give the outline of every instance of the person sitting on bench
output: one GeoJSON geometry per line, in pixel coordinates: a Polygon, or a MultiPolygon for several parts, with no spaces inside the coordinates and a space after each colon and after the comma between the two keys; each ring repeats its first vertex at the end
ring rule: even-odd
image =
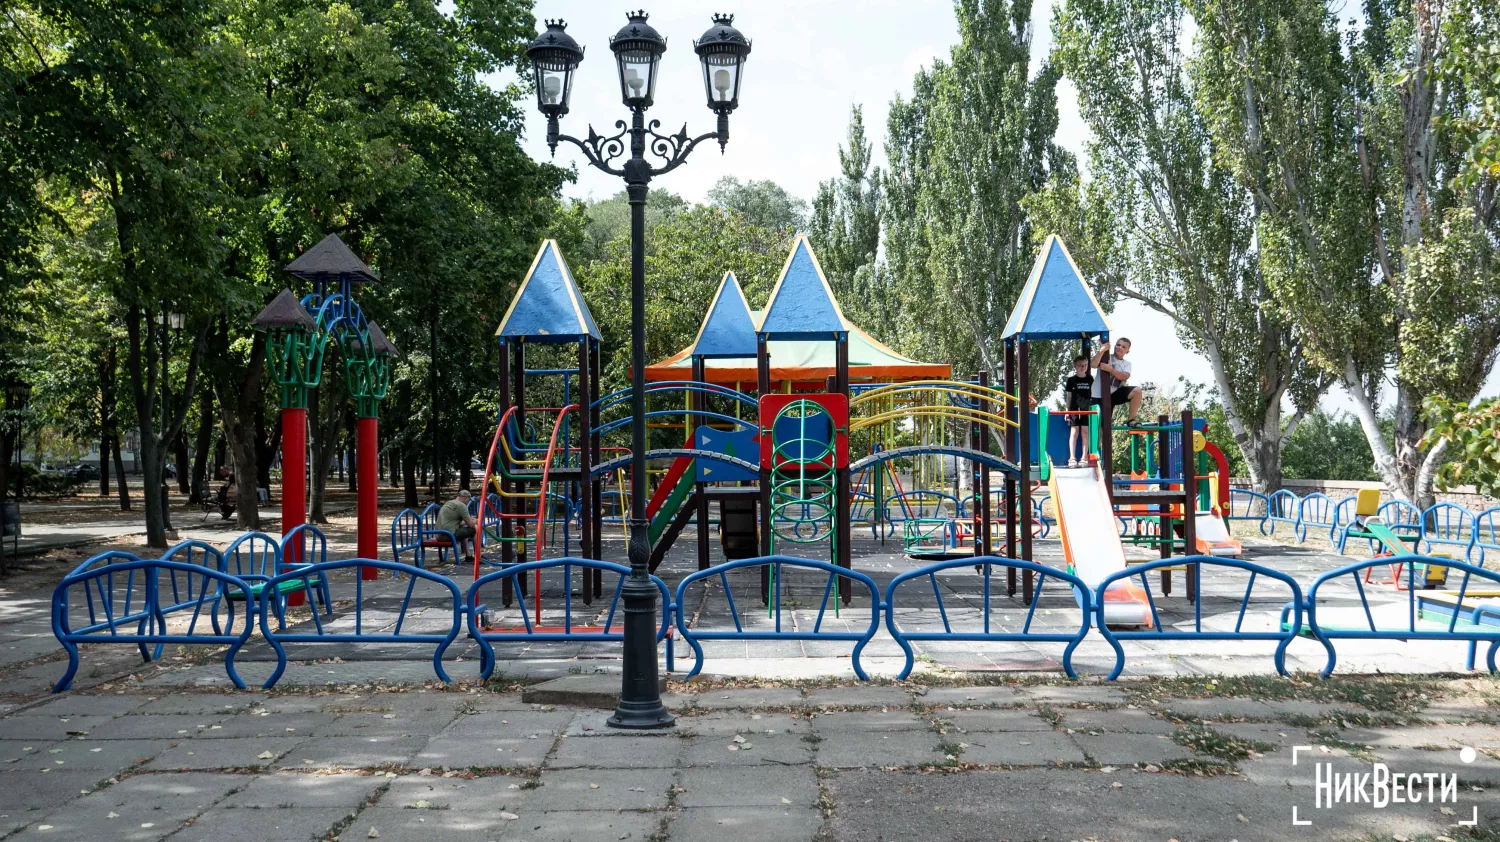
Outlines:
{"type": "Polygon", "coordinates": [[[437,522],[438,528],[447,531],[453,535],[456,543],[454,550],[456,556],[461,556],[465,564],[473,564],[474,539],[476,534],[475,522],[469,511],[468,505],[472,493],[467,489],[460,489],[455,498],[444,504],[438,511],[437,522]],[[468,550],[464,551],[467,544],[468,550]]]}

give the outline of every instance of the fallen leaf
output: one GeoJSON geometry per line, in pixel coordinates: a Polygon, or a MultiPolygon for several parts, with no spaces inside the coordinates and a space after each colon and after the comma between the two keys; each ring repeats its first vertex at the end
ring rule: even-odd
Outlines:
{"type": "Polygon", "coordinates": [[[1123,783],[1116,781],[1111,783],[1111,788],[1123,788],[1123,783]]]}
{"type": "Polygon", "coordinates": [[[273,759],[275,756],[273,752],[268,751],[264,751],[257,755],[258,759],[273,759]]]}
{"type": "Polygon", "coordinates": [[[1237,814],[1237,820],[1242,823],[1248,823],[1249,820],[1242,814],[1237,814]]]}
{"type": "Polygon", "coordinates": [[[431,802],[424,799],[414,801],[413,807],[417,809],[428,809],[432,806],[431,802]]]}
{"type": "Polygon", "coordinates": [[[499,815],[502,820],[511,821],[515,820],[520,817],[516,814],[509,812],[502,811],[499,815]]]}
{"type": "Polygon", "coordinates": [[[111,819],[119,817],[118,813],[112,811],[107,814],[106,818],[111,819]]]}
{"type": "Polygon", "coordinates": [[[595,783],[590,783],[589,786],[590,789],[598,789],[599,785],[595,783]]]}
{"type": "Polygon", "coordinates": [[[367,833],[367,837],[372,839],[381,837],[378,831],[373,825],[367,833]]]}
{"type": "Polygon", "coordinates": [[[792,804],[793,802],[789,799],[783,797],[779,799],[782,804],[792,804]]]}
{"type": "Polygon", "coordinates": [[[1447,807],[1443,807],[1439,809],[1441,813],[1446,816],[1453,816],[1457,813],[1451,808],[1447,807]]]}

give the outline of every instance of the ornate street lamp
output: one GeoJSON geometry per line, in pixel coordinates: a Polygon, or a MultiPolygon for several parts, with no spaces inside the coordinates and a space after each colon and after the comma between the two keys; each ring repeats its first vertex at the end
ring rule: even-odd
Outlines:
{"type": "Polygon", "coordinates": [[[575,73],[585,51],[566,33],[563,20],[551,20],[527,50],[533,65],[539,110],[548,118],[547,142],[554,155],[559,140],[577,145],[592,166],[624,179],[631,212],[631,296],[632,452],[629,557],[631,573],[621,590],[625,608],[622,690],[616,713],[607,722],[614,727],[643,729],[670,725],[675,721],[661,702],[656,654],[657,590],[649,578],[650,537],[646,515],[645,312],[644,302],[645,210],[650,179],[678,168],[700,142],[713,139],[723,148],[728,138],[728,116],[737,106],[743,66],[752,45],[732,24],[732,15],[713,15],[713,25],[694,45],[701,62],[708,105],[718,116],[717,130],[690,139],[685,126],[673,136],[657,133],[660,121],[646,122],[644,113],[653,103],[660,60],[668,43],[649,23],[644,11],[627,13],[628,22],[609,42],[616,58],[622,102],[633,113],[630,125],[617,121],[618,134],[603,138],[590,127],[585,141],[559,133],[559,118],[567,112],[575,73]],[[663,162],[654,166],[646,158],[649,135],[650,153],[663,162]]]}

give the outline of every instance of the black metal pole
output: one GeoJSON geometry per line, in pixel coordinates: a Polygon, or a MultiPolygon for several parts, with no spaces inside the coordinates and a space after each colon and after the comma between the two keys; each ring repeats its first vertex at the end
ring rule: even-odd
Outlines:
{"type": "Polygon", "coordinates": [[[646,508],[647,486],[646,478],[645,341],[644,217],[651,171],[645,159],[645,130],[643,113],[639,109],[634,112],[631,139],[632,158],[623,165],[631,213],[631,382],[632,438],[629,557],[631,574],[621,588],[624,605],[622,690],[616,712],[607,722],[611,727],[637,729],[658,728],[673,725],[675,720],[662,703],[658,681],[656,634],[659,619],[658,592],[648,573],[651,546],[646,508]]]}

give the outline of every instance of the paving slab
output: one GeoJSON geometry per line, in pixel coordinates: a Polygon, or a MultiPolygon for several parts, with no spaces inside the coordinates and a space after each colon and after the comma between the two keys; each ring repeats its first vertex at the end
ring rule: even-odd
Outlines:
{"type": "Polygon", "coordinates": [[[817,744],[816,762],[820,766],[839,768],[901,766],[911,766],[944,762],[946,757],[938,748],[939,742],[946,740],[956,743],[960,740],[941,736],[930,730],[925,731],[863,732],[846,730],[819,734],[824,738],[817,744]]]}
{"type": "Polygon", "coordinates": [[[267,713],[247,713],[231,715],[206,729],[196,733],[195,737],[205,739],[216,739],[258,737],[319,736],[346,736],[331,727],[339,717],[339,713],[309,712],[283,714],[267,713]]]}
{"type": "Polygon", "coordinates": [[[855,709],[862,708],[900,708],[910,706],[912,698],[910,692],[904,688],[883,686],[849,686],[813,689],[806,694],[805,706],[813,708],[855,709]]]}
{"type": "Polygon", "coordinates": [[[89,731],[88,738],[96,740],[129,739],[188,739],[206,733],[210,727],[225,718],[226,714],[192,715],[173,714],[157,716],[127,715],[100,724],[89,731]]]}
{"type": "Polygon", "coordinates": [[[1239,698],[1213,698],[1209,699],[1171,699],[1159,703],[1156,707],[1169,714],[1188,721],[1222,722],[1227,721],[1274,721],[1277,715],[1264,701],[1239,698]]]}
{"type": "Polygon", "coordinates": [[[134,713],[156,715],[181,714],[201,715],[235,713],[246,710],[266,699],[266,694],[252,691],[233,691],[224,693],[172,693],[160,696],[153,700],[148,698],[134,713]]]}
{"type": "Polygon", "coordinates": [[[915,703],[935,707],[946,706],[961,707],[1011,706],[1033,702],[1032,698],[1022,692],[1022,688],[1012,685],[997,685],[995,686],[963,687],[939,687],[917,692],[913,697],[915,703]]]}
{"type": "Polygon", "coordinates": [[[1060,727],[1088,733],[1095,732],[1119,733],[1172,734],[1178,729],[1172,722],[1153,717],[1144,709],[1130,709],[1092,710],[1071,708],[1060,711],[1063,720],[1060,727]]]}
{"type": "Polygon", "coordinates": [[[271,807],[253,811],[218,807],[210,810],[194,819],[191,824],[171,836],[172,842],[267,842],[271,840],[320,840],[358,808],[271,807]]]}
{"type": "MultiPolygon", "coordinates": [[[[36,716],[14,716],[0,720],[0,740],[28,740],[35,741],[67,739],[71,736],[88,735],[95,729],[112,721],[111,717],[83,715],[62,717],[36,716]]],[[[157,733],[146,736],[162,736],[157,733]]]]}
{"type": "Polygon", "coordinates": [[[160,775],[148,774],[134,776],[106,788],[94,791],[72,803],[54,810],[13,837],[18,839],[117,840],[124,842],[161,839],[209,808],[232,790],[249,782],[244,775],[160,775]]]}
{"type": "Polygon", "coordinates": [[[97,740],[86,738],[61,741],[29,753],[28,757],[16,764],[16,768],[62,768],[114,773],[147,761],[165,751],[176,743],[168,740],[97,740]]]}
{"type": "MultiPolygon", "coordinates": [[[[806,717],[788,713],[757,713],[749,711],[731,711],[679,718],[677,730],[699,736],[733,736],[737,734],[795,733],[804,734],[810,733],[812,729],[811,721],[806,717]]],[[[873,714],[864,712],[841,715],[845,717],[863,719],[873,714]]],[[[876,712],[872,716],[883,717],[888,715],[876,712]]]]}
{"type": "Polygon", "coordinates": [[[638,736],[587,736],[561,739],[551,757],[546,760],[546,767],[552,769],[585,768],[613,769],[650,768],[674,768],[683,763],[688,741],[677,734],[638,736]]]}
{"type": "Polygon", "coordinates": [[[15,712],[16,716],[48,716],[52,717],[99,716],[111,717],[125,714],[148,703],[149,697],[137,695],[99,695],[65,694],[56,699],[15,712]]]}
{"type": "Polygon", "coordinates": [[[677,805],[686,808],[714,807],[725,808],[761,807],[777,809],[788,807],[815,807],[819,792],[815,772],[811,766],[784,766],[769,765],[758,767],[702,767],[684,771],[678,783],[684,791],[677,795],[677,805]]]}
{"type": "Polygon", "coordinates": [[[1266,700],[1263,704],[1269,709],[1273,718],[1279,720],[1315,718],[1325,721],[1334,721],[1342,715],[1364,712],[1361,708],[1353,705],[1293,700],[1266,700]]]}
{"type": "Polygon", "coordinates": [[[502,810],[517,811],[529,804],[533,794],[528,777],[517,775],[491,775],[470,779],[457,777],[445,778],[439,775],[406,774],[394,779],[385,779],[390,783],[377,805],[382,808],[452,810],[458,812],[496,812],[502,810]],[[429,807],[420,807],[419,803],[426,803],[429,807]]]}
{"type": "Polygon", "coordinates": [[[1192,752],[1164,735],[1111,733],[1099,735],[1092,735],[1079,732],[1071,735],[1076,743],[1093,762],[1104,765],[1159,764],[1168,760],[1194,757],[1192,752]]]}
{"type": "Polygon", "coordinates": [[[430,741],[424,737],[383,737],[338,737],[314,738],[297,745],[296,749],[273,763],[275,769],[363,768],[407,765],[430,741]]]}
{"type": "Polygon", "coordinates": [[[903,710],[890,711],[857,711],[845,713],[832,713],[815,716],[812,720],[813,729],[820,733],[843,731],[876,732],[914,731],[919,730],[931,731],[933,726],[930,719],[926,716],[903,710]]]}
{"type": "Polygon", "coordinates": [[[308,808],[355,808],[363,805],[377,793],[386,788],[390,780],[383,776],[342,774],[303,774],[284,772],[254,776],[245,787],[221,802],[220,806],[228,808],[267,809],[281,807],[308,808]]]}
{"type": "Polygon", "coordinates": [[[363,810],[337,838],[341,842],[367,842],[374,837],[386,842],[470,842],[502,839],[516,822],[501,817],[502,808],[483,810],[406,809],[377,806],[363,810]],[[372,830],[379,836],[371,836],[372,830]]]}
{"type": "MultiPolygon", "coordinates": [[[[685,840],[753,839],[757,842],[807,842],[816,836],[823,824],[821,813],[812,808],[783,806],[779,809],[767,809],[763,807],[745,807],[735,808],[721,807],[685,809],[673,819],[669,827],[669,838],[685,840]]],[[[871,835],[866,840],[894,838],[871,835]]]]}
{"type": "Polygon", "coordinates": [[[316,732],[321,736],[371,737],[376,736],[436,736],[451,724],[458,715],[454,709],[422,710],[418,709],[393,712],[369,712],[343,713],[327,723],[319,726],[316,732]]]}
{"type": "Polygon", "coordinates": [[[300,745],[310,742],[308,737],[257,737],[214,740],[193,740],[180,742],[157,755],[145,768],[155,771],[180,771],[195,770],[268,768],[300,745]]]}
{"type": "Polygon", "coordinates": [[[1054,732],[1026,732],[1012,733],[991,732],[969,734],[954,740],[963,744],[960,760],[986,765],[1025,766],[1051,766],[1059,763],[1082,764],[1086,760],[1083,750],[1065,734],[1054,732]]]}
{"type": "Polygon", "coordinates": [[[434,691],[418,689],[408,692],[379,692],[371,694],[361,699],[358,704],[358,709],[371,712],[428,711],[455,711],[478,695],[452,691],[434,691]]]}
{"type": "Polygon", "coordinates": [[[726,688],[691,694],[673,694],[671,708],[678,709],[685,707],[711,710],[720,709],[787,708],[806,706],[806,700],[802,692],[792,688],[726,688]]]}
{"type": "Polygon", "coordinates": [[[690,729],[690,724],[700,717],[678,716],[675,725],[656,729],[626,729],[610,727],[607,722],[613,715],[613,708],[609,711],[597,710],[578,710],[565,728],[563,734],[568,737],[594,736],[651,735],[675,735],[690,729]]]}
{"type": "Polygon", "coordinates": [[[57,807],[73,799],[80,798],[83,790],[93,790],[102,777],[97,771],[62,770],[43,773],[36,771],[8,768],[0,773],[0,792],[5,794],[0,801],[0,835],[40,820],[57,807]]]}
{"type": "Polygon", "coordinates": [[[1037,732],[1054,730],[1054,726],[1033,711],[1010,709],[982,709],[972,710],[937,711],[933,714],[950,733],[989,732],[1037,732]]]}
{"type": "Polygon", "coordinates": [[[667,807],[669,790],[677,774],[669,768],[643,768],[623,770],[573,768],[567,769],[545,769],[540,776],[540,786],[528,793],[528,808],[546,811],[631,810],[661,810],[667,807]]]}
{"type": "Polygon", "coordinates": [[[1054,707],[1064,707],[1076,705],[1123,705],[1129,701],[1130,693],[1124,687],[1116,686],[1077,684],[1078,685],[1061,684],[1059,685],[1037,685],[1025,686],[1022,691],[1024,696],[1032,702],[1048,704],[1054,707]]]}

